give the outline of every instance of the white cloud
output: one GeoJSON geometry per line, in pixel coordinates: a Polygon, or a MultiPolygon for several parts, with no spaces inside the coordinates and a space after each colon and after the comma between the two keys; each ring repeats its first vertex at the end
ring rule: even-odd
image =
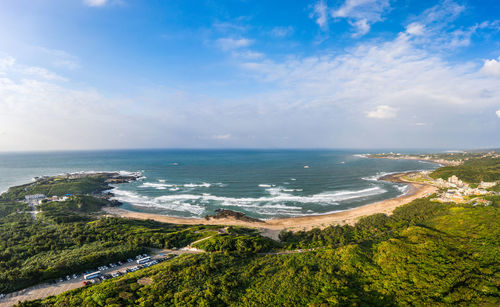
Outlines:
{"type": "Polygon", "coordinates": [[[237,57],[252,60],[264,58],[266,56],[262,53],[249,50],[245,50],[243,51],[235,51],[231,54],[235,57],[237,57]]]}
{"type": "Polygon", "coordinates": [[[454,21],[457,17],[465,11],[465,6],[459,4],[452,0],[443,0],[434,6],[430,8],[425,10],[418,18],[424,23],[429,25],[431,24],[435,24],[440,27],[444,25],[454,21]]]}
{"type": "Polygon", "coordinates": [[[417,44],[429,49],[433,49],[436,52],[442,52],[464,47],[470,46],[472,42],[472,37],[481,35],[490,31],[496,31],[500,30],[500,25],[498,21],[485,21],[469,26],[465,26],[461,23],[456,22],[457,18],[466,12],[466,7],[457,3],[452,0],[445,0],[426,10],[420,14],[410,19],[411,23],[407,25],[405,33],[417,44]]]}
{"type": "Polygon", "coordinates": [[[406,27],[406,33],[410,34],[411,35],[419,36],[424,34],[425,28],[422,24],[420,24],[417,22],[413,22],[406,27]]]}
{"type": "Polygon", "coordinates": [[[231,134],[215,134],[217,135],[212,135],[211,139],[218,140],[227,140],[231,138],[231,134]]]}
{"type": "Polygon", "coordinates": [[[103,6],[107,4],[108,0],[85,0],[82,2],[87,5],[93,7],[98,7],[103,6]]]}
{"type": "Polygon", "coordinates": [[[352,37],[359,37],[364,35],[369,32],[370,29],[370,25],[369,25],[367,20],[366,19],[362,19],[354,22],[350,22],[350,24],[356,28],[358,30],[356,32],[352,34],[352,37]]]}
{"type": "Polygon", "coordinates": [[[65,81],[67,79],[47,69],[41,67],[21,65],[16,63],[16,58],[9,56],[8,57],[0,58],[0,75],[13,75],[22,77],[27,76],[34,78],[55,81],[65,81]]]}
{"type": "Polygon", "coordinates": [[[295,29],[291,26],[287,26],[289,27],[275,27],[271,30],[270,34],[276,37],[285,37],[290,35],[293,34],[294,30],[295,29]]]}
{"type": "Polygon", "coordinates": [[[500,110],[498,110],[497,109],[496,114],[500,119],[500,110]]]}
{"type": "Polygon", "coordinates": [[[494,59],[484,61],[484,64],[481,70],[484,74],[491,75],[491,76],[500,77],[500,58],[499,56],[498,61],[494,59]]]}
{"type": "Polygon", "coordinates": [[[219,47],[223,50],[229,50],[247,47],[251,45],[253,42],[252,40],[245,38],[237,38],[239,39],[233,38],[221,38],[216,41],[216,42],[219,47]]]}
{"type": "Polygon", "coordinates": [[[313,8],[313,12],[310,16],[310,18],[315,18],[315,22],[318,24],[321,29],[326,30],[328,27],[328,8],[324,0],[321,0],[315,4],[313,8]]]}
{"type": "Polygon", "coordinates": [[[76,56],[72,55],[65,51],[61,50],[45,48],[46,47],[36,47],[37,50],[41,52],[41,54],[47,57],[47,61],[51,63],[55,67],[73,70],[77,69],[81,67],[80,63],[80,59],[76,56]]]}
{"type": "Polygon", "coordinates": [[[336,9],[331,10],[330,15],[334,18],[338,19],[343,18],[348,20],[348,21],[356,30],[352,37],[359,37],[369,32],[372,24],[383,20],[382,16],[390,9],[390,4],[388,0],[346,0],[341,6],[336,9]]]}
{"type": "Polygon", "coordinates": [[[225,22],[217,21],[212,25],[214,29],[218,32],[225,33],[239,33],[247,31],[250,27],[246,25],[242,25],[238,23],[241,20],[236,20],[236,22],[231,22],[223,21],[225,22]]]}
{"type": "MultiPolygon", "coordinates": [[[[248,100],[258,105],[259,114],[278,114],[282,117],[295,118],[296,122],[313,122],[327,130],[336,131],[344,128],[350,132],[350,136],[357,135],[367,143],[358,146],[381,146],[381,141],[390,146],[390,141],[377,139],[376,135],[384,131],[393,135],[393,140],[404,140],[403,134],[408,133],[415,129],[422,133],[418,125],[406,125],[415,122],[416,117],[432,123],[442,137],[446,136],[446,142],[453,142],[455,136],[458,143],[461,135],[471,135],[472,131],[482,134],[485,139],[492,133],[490,128],[479,128],[487,124],[484,120],[457,127],[452,123],[467,122],[467,117],[484,117],[483,111],[497,105],[500,98],[500,88],[497,80],[485,76],[477,70],[477,63],[464,63],[448,62],[446,56],[423,49],[411,39],[407,33],[402,33],[395,39],[384,43],[376,42],[361,43],[356,47],[342,54],[302,57],[292,56],[276,61],[266,58],[261,60],[247,61],[241,64],[244,69],[254,74],[256,80],[266,83],[266,88],[274,87],[257,97],[249,97],[248,100]],[[389,121],[361,121],[365,115],[371,118],[394,118],[389,121]]],[[[420,135],[414,136],[423,146],[440,137],[420,135]]],[[[346,136],[345,142],[354,142],[346,136]]],[[[432,146],[443,146],[437,142],[432,146]]],[[[325,137],[322,132],[315,131],[325,137]]]]}
{"type": "MultiPolygon", "coordinates": [[[[155,138],[157,144],[168,141],[175,129],[169,128],[169,122],[176,126],[183,117],[183,114],[175,114],[168,108],[156,105],[150,106],[142,99],[140,105],[127,98],[119,99],[109,98],[90,88],[77,88],[67,83],[59,83],[43,68],[20,65],[12,57],[0,58],[0,63],[9,63],[0,67],[0,131],[2,135],[0,139],[0,151],[25,150],[37,150],[108,148],[151,147],[151,138],[155,138]],[[149,109],[147,116],[135,111],[149,109]]],[[[175,97],[166,97],[173,101],[175,97]]]]}
{"type": "Polygon", "coordinates": [[[1,58],[0,59],[0,74],[5,73],[6,70],[9,69],[14,66],[15,62],[15,58],[8,56],[9,57],[1,58]]]}
{"type": "Polygon", "coordinates": [[[58,75],[55,73],[48,70],[44,68],[38,67],[24,67],[26,68],[22,68],[22,73],[26,75],[35,76],[44,79],[48,80],[52,80],[67,81],[67,79],[58,75]]]}
{"type": "Polygon", "coordinates": [[[378,105],[374,110],[366,112],[366,115],[368,118],[383,119],[395,118],[397,114],[397,109],[387,105],[378,105]]]}

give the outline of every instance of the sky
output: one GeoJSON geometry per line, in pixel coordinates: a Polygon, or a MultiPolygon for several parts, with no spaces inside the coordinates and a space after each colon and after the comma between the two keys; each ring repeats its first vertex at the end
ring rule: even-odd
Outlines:
{"type": "Polygon", "coordinates": [[[317,0],[313,1],[191,0],[179,1],[161,0],[0,0],[0,151],[150,148],[435,148],[456,149],[500,147],[500,1],[496,0],[428,0],[317,0]]]}

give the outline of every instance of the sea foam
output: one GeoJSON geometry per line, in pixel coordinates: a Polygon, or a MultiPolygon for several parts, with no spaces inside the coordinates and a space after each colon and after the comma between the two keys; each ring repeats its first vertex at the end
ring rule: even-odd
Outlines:
{"type": "MultiPolygon", "coordinates": [[[[208,193],[198,194],[191,194],[183,193],[150,197],[129,191],[125,191],[117,188],[113,190],[116,199],[122,202],[129,203],[133,205],[165,209],[180,212],[186,212],[200,216],[199,215],[204,212],[206,204],[211,204],[222,207],[238,207],[253,212],[264,215],[282,215],[297,216],[302,215],[304,208],[299,204],[337,205],[343,201],[367,197],[385,193],[386,189],[376,186],[359,190],[349,190],[325,192],[311,195],[295,195],[290,193],[303,190],[301,189],[285,189],[281,187],[272,187],[265,189],[269,196],[253,197],[233,197],[212,195],[208,193]]],[[[149,184],[146,186],[154,186],[158,187],[159,184],[149,184]]]]}

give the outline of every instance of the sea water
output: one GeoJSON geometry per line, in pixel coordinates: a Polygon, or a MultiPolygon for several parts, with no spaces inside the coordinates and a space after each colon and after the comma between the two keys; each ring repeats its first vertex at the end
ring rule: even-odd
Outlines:
{"type": "Polygon", "coordinates": [[[123,209],[182,217],[202,217],[220,208],[240,211],[250,216],[262,219],[323,214],[343,210],[402,195],[408,186],[377,180],[382,176],[389,173],[416,170],[428,170],[436,168],[436,164],[405,160],[372,159],[363,157],[360,151],[336,150],[119,150],[113,151],[50,152],[38,153],[0,153],[0,192],[11,186],[30,182],[34,177],[81,171],[117,171],[140,172],[143,177],[139,181],[114,186],[113,192],[117,200],[123,202],[123,209]]]}

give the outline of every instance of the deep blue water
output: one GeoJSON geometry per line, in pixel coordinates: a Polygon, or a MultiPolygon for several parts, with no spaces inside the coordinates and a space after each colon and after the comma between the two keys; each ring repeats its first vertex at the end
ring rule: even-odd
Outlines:
{"type": "Polygon", "coordinates": [[[118,185],[114,191],[118,199],[125,203],[124,208],[137,211],[152,212],[176,216],[202,216],[213,213],[216,208],[234,209],[259,218],[284,217],[326,213],[350,208],[401,195],[406,186],[376,180],[381,174],[412,170],[434,169],[437,165],[415,161],[372,159],[355,156],[362,152],[338,150],[126,150],[120,151],[98,151],[0,154],[0,191],[5,191],[9,186],[26,183],[36,176],[82,171],[120,171],[141,172],[145,178],[137,182],[118,185]]]}

